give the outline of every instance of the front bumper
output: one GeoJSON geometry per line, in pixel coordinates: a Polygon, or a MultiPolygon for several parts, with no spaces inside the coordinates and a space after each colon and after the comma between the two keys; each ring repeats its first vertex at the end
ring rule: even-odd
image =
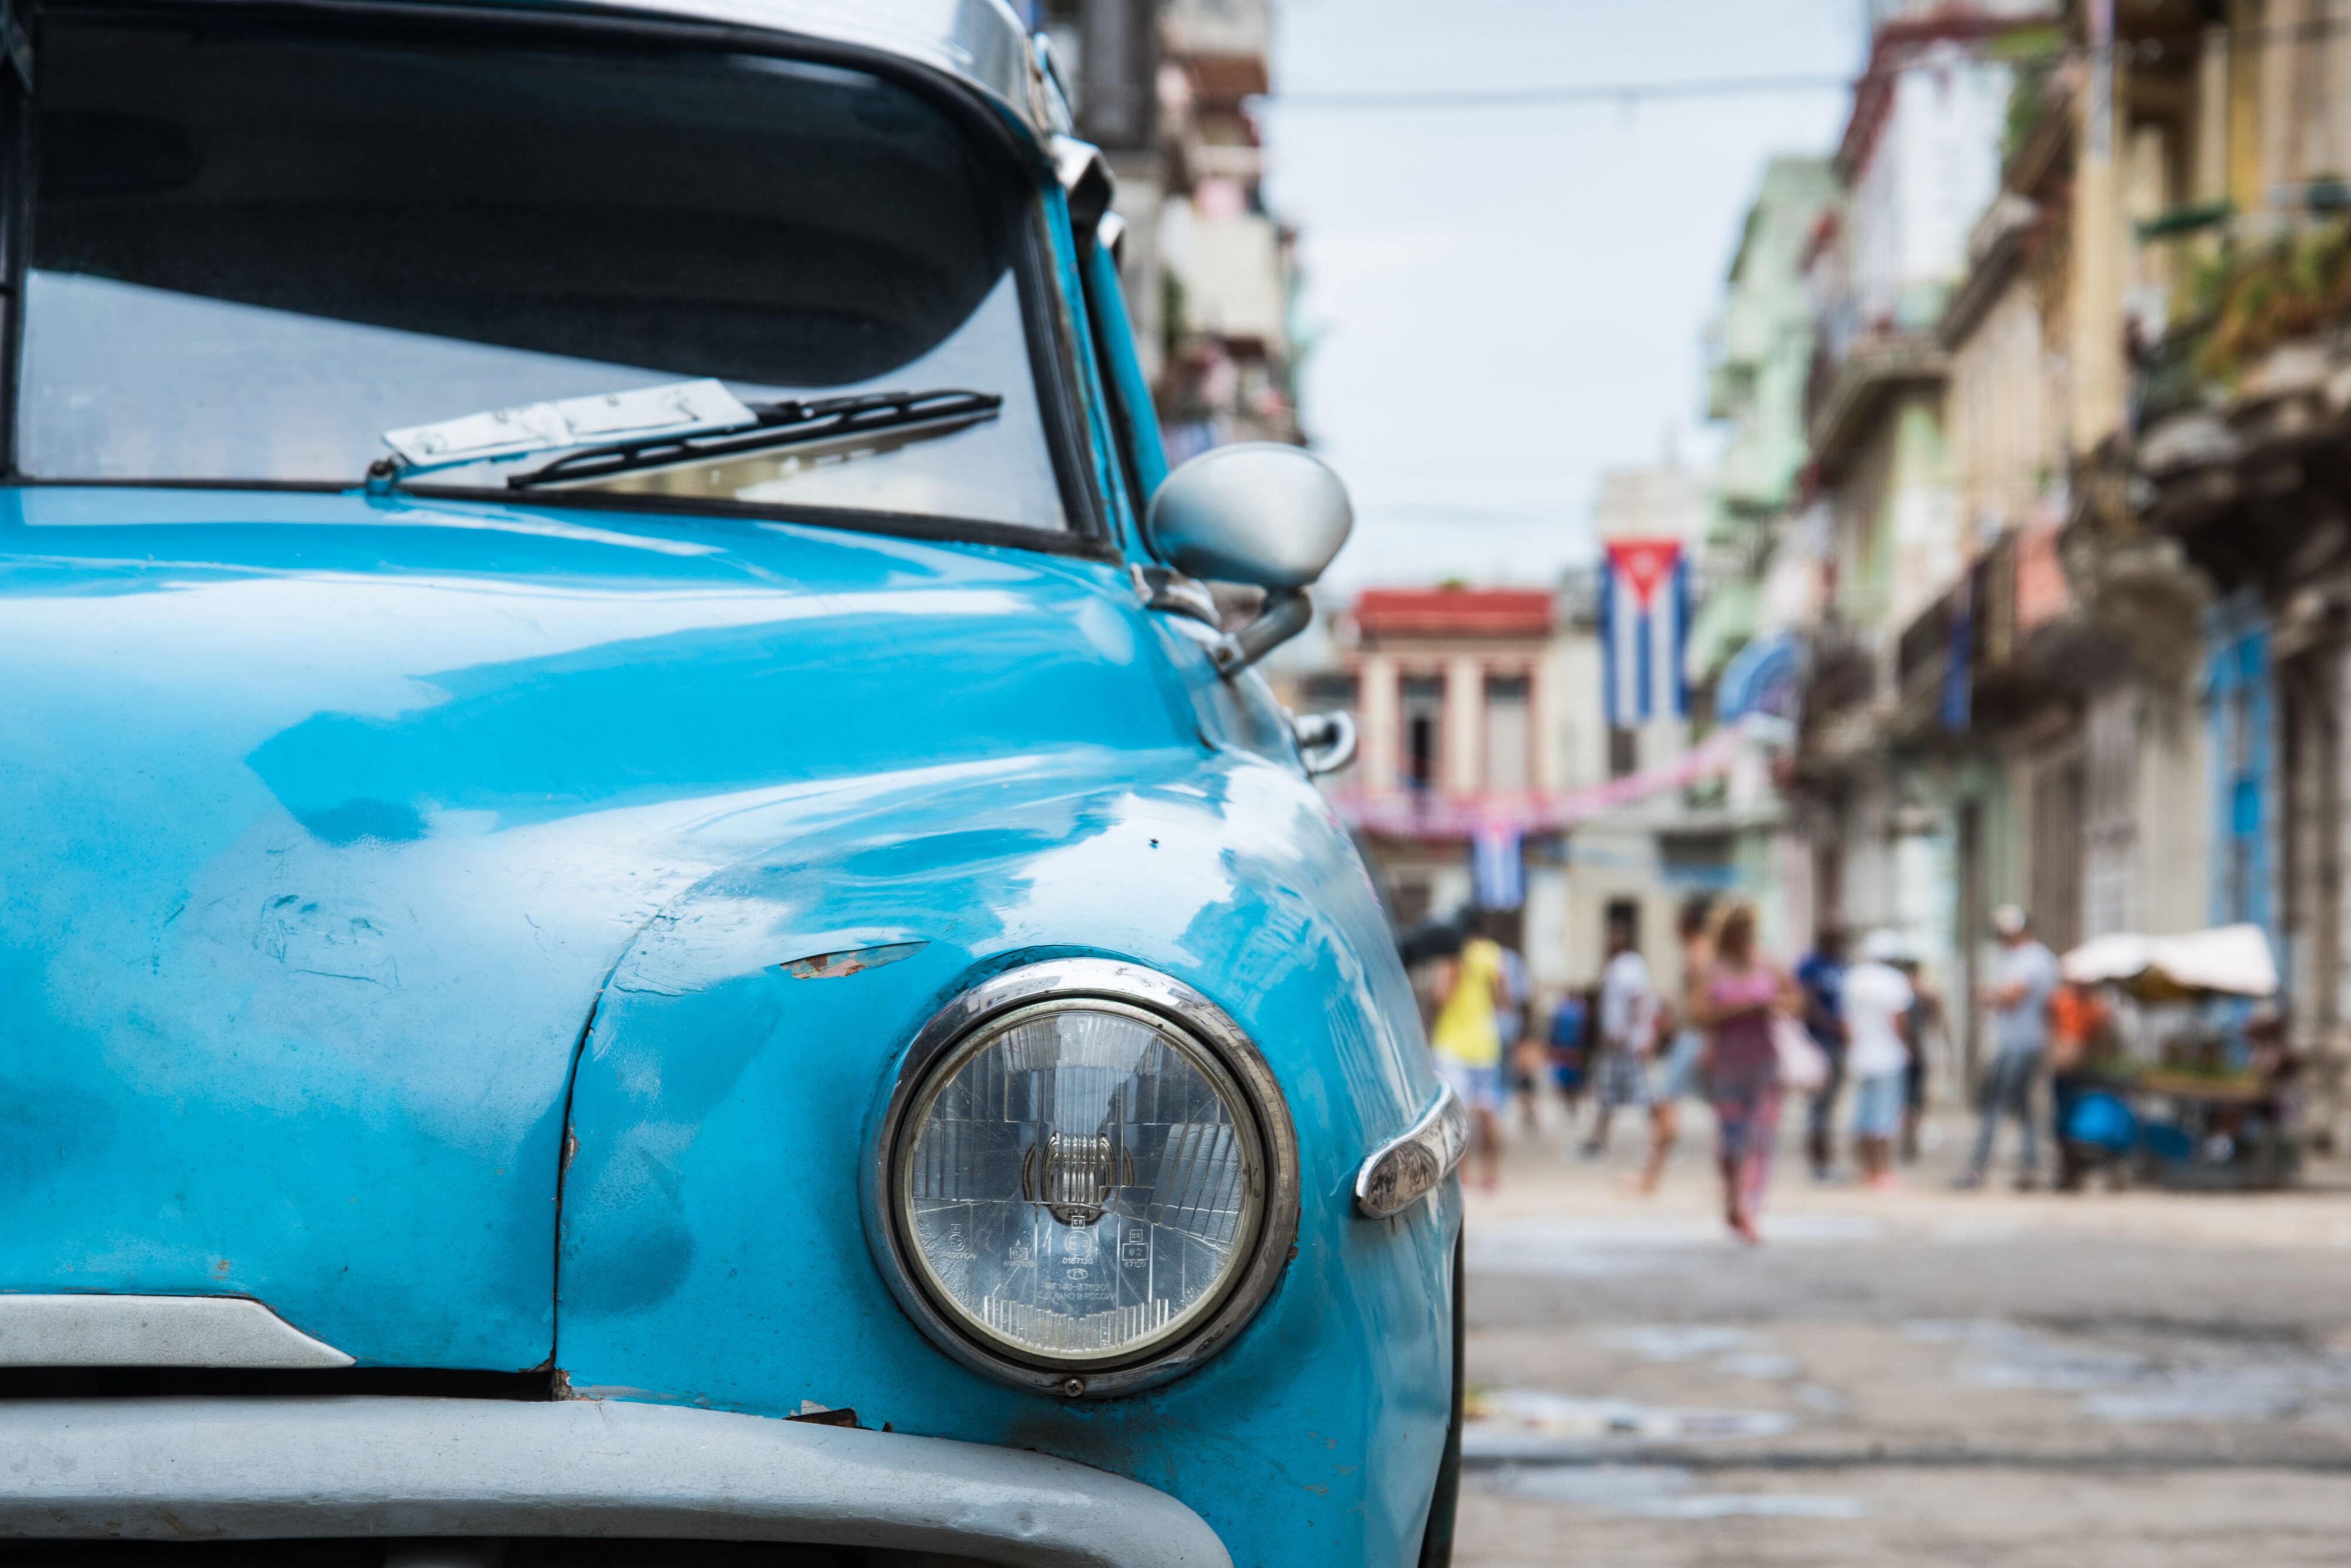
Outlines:
{"type": "Polygon", "coordinates": [[[0,1402],[0,1538],[151,1539],[362,1536],[648,1537],[774,1541],[958,1553],[1032,1568],[1231,1568],[1220,1540],[1188,1506],[1149,1487],[1064,1460],[988,1446],[622,1401],[535,1403],[393,1397],[173,1397],[0,1402]]]}

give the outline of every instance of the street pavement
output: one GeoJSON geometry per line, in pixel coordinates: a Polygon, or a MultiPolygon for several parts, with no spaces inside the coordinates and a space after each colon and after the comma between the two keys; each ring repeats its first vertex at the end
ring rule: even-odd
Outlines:
{"type": "Polygon", "coordinates": [[[1727,1240],[1717,1218],[1708,1120],[1693,1107],[1660,1193],[1645,1199],[1627,1189],[1647,1128],[1621,1119],[1606,1158],[1581,1161],[1561,1124],[1511,1137],[1500,1191],[1468,1198],[1470,1418],[1456,1562],[1465,1567],[1902,1563],[2037,1565],[2351,1563],[2351,1169],[2319,1161],[2301,1192],[2262,1195],[2011,1192],[2003,1141],[1999,1186],[1961,1194],[1948,1186],[1970,1129],[1956,1117],[1931,1124],[1923,1159],[1893,1194],[1812,1183],[1790,1115],[1760,1249],[1727,1240]]]}

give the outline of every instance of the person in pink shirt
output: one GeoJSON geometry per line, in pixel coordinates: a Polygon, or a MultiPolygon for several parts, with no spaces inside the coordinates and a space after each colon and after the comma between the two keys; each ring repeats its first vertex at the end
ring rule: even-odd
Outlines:
{"type": "Polygon", "coordinates": [[[1718,913],[1712,961],[1691,976],[1687,1000],[1687,1016],[1706,1035],[1699,1064],[1719,1124],[1718,1163],[1723,1185],[1725,1221],[1735,1235],[1750,1245],[1761,1241],[1758,1220],[1770,1174],[1781,1103],[1781,1077],[1773,1032],[1775,1018],[1792,1015],[1801,1003],[1798,990],[1789,975],[1757,951],[1754,908],[1743,901],[1731,901],[1718,913]]]}

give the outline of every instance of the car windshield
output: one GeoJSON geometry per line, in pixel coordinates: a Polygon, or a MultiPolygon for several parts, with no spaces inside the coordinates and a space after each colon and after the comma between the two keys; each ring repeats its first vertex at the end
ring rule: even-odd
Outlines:
{"type": "MultiPolygon", "coordinates": [[[[893,83],[827,66],[700,53],[452,47],[404,38],[52,18],[41,37],[37,179],[20,373],[16,464],[28,480],[358,485],[395,434],[500,412],[715,381],[730,404],[758,410],[875,392],[975,394],[978,416],[941,422],[862,414],[858,432],[822,441],[766,437],[595,465],[545,496],[626,495],[1065,528],[1066,515],[1040,402],[1013,236],[1021,216],[1014,184],[936,108],[893,83]]],[[[416,476],[417,487],[508,492],[517,464],[505,455],[416,476]]]]}

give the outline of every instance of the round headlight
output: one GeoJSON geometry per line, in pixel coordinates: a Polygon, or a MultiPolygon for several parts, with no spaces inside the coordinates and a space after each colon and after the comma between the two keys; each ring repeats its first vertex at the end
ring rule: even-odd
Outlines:
{"type": "Polygon", "coordinates": [[[986,1368],[1065,1393],[1107,1393],[1177,1371],[1185,1354],[1203,1354],[1251,1312],[1278,1271],[1297,1212],[1286,1116],[1269,1113],[1270,1075],[1227,1019],[1188,989],[1131,966],[1075,960],[1001,977],[986,1001],[956,1009],[967,1026],[937,1046],[902,1088],[885,1167],[893,1244],[930,1321],[978,1352],[986,1368]],[[1092,972],[1094,995],[1033,994],[1074,968],[1092,972]]]}

